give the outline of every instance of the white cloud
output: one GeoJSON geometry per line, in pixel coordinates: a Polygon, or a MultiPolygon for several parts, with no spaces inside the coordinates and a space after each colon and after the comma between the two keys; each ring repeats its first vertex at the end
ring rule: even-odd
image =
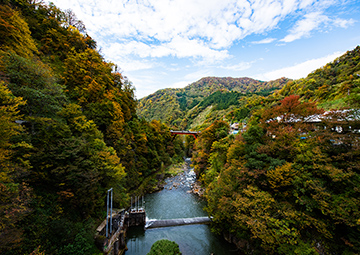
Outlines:
{"type": "Polygon", "coordinates": [[[275,41],[277,39],[273,38],[265,38],[265,39],[258,41],[254,41],[251,43],[256,44],[267,44],[275,41]]]}
{"type": "Polygon", "coordinates": [[[191,40],[187,38],[175,37],[170,42],[159,45],[150,45],[143,42],[137,41],[132,41],[121,43],[116,42],[110,44],[104,52],[108,56],[116,56],[120,57],[126,55],[132,55],[137,56],[141,58],[159,58],[169,56],[175,56],[179,58],[201,58],[205,61],[209,63],[214,62],[214,60],[221,60],[225,59],[229,57],[228,50],[214,50],[208,47],[200,40],[195,39],[191,40]]]}
{"type": "Polygon", "coordinates": [[[194,72],[189,73],[183,77],[183,80],[172,83],[167,86],[169,88],[182,88],[204,77],[210,76],[212,75],[212,71],[205,69],[203,70],[201,70],[194,72]]]}
{"type": "Polygon", "coordinates": [[[351,19],[347,20],[338,18],[333,21],[334,25],[342,28],[346,28],[354,24],[355,22],[355,20],[351,19]]]}
{"type": "MultiPolygon", "coordinates": [[[[323,27],[331,29],[331,25],[342,28],[346,28],[354,24],[356,21],[352,19],[333,18],[324,14],[324,12],[329,6],[334,5],[339,5],[340,3],[335,0],[331,0],[321,1],[312,3],[311,4],[312,0],[308,0],[303,2],[310,6],[313,11],[305,14],[303,19],[298,20],[289,32],[287,36],[280,40],[281,41],[286,43],[294,41],[305,37],[309,37],[312,31],[321,29],[323,27]]],[[[303,4],[300,4],[300,8],[303,9],[303,4]]]]}
{"type": "MultiPolygon", "coordinates": [[[[88,34],[94,38],[104,54],[105,58],[119,65],[137,88],[136,96],[141,97],[165,87],[182,87],[205,76],[211,76],[216,73],[227,75],[252,68],[255,64],[251,61],[253,56],[259,57],[260,51],[250,53],[254,49],[259,50],[262,44],[269,44],[276,41],[285,44],[309,36],[316,30],[330,31],[332,27],[346,28],[357,22],[338,13],[333,7],[346,2],[341,0],[195,0],[57,0],[51,0],[61,9],[72,9],[79,19],[83,21],[86,26],[88,34]],[[263,35],[264,39],[251,42],[252,46],[241,41],[246,37],[255,34],[259,36],[263,35]],[[290,28],[287,36],[279,37],[279,31],[285,27],[290,28]],[[160,77],[164,69],[173,73],[160,77]],[[172,66],[168,63],[178,63],[178,66],[172,66]],[[235,59],[239,62],[232,65],[235,59]],[[204,71],[194,71],[202,68],[204,71]],[[150,76],[145,78],[144,73],[150,76]],[[190,70],[190,74],[186,74],[190,70]]],[[[259,75],[264,79],[273,79],[285,76],[293,78],[305,76],[314,69],[322,65],[321,58],[278,70],[259,75]]],[[[273,61],[282,61],[280,56],[273,61]]],[[[271,50],[272,45],[265,45],[271,50]]]]}
{"type": "Polygon", "coordinates": [[[128,72],[150,69],[155,67],[159,65],[156,61],[151,61],[147,59],[143,58],[138,58],[130,57],[129,55],[123,54],[124,50],[130,51],[134,51],[134,48],[147,47],[147,45],[137,44],[137,41],[132,44],[124,45],[125,44],[113,43],[108,45],[100,50],[107,56],[107,59],[117,64],[123,71],[128,72]]]}
{"type": "Polygon", "coordinates": [[[125,61],[121,59],[118,59],[120,60],[114,62],[119,63],[120,67],[125,71],[125,73],[133,71],[143,70],[150,69],[154,67],[154,63],[150,63],[149,61],[143,60],[129,60],[125,61]]]}
{"type": "Polygon", "coordinates": [[[184,76],[184,80],[193,82],[198,80],[204,77],[210,76],[213,73],[209,70],[198,70],[200,71],[193,72],[188,74],[184,76]]]}
{"type": "Polygon", "coordinates": [[[296,22],[295,26],[290,30],[290,34],[288,35],[284,38],[279,41],[287,42],[291,42],[298,39],[309,36],[311,31],[318,28],[321,24],[329,20],[329,18],[321,13],[319,12],[311,12],[313,13],[306,14],[303,19],[300,20],[296,22]]]}
{"type": "Polygon", "coordinates": [[[137,98],[138,99],[139,99],[157,91],[158,90],[162,88],[158,83],[158,82],[154,76],[150,75],[130,75],[128,78],[130,79],[132,83],[137,85],[136,86],[135,94],[137,98]]]}
{"type": "Polygon", "coordinates": [[[191,83],[188,81],[179,81],[181,82],[176,82],[170,85],[169,84],[169,88],[183,88],[191,83]]]}
{"type": "Polygon", "coordinates": [[[319,68],[332,61],[343,54],[344,53],[336,52],[334,53],[324,57],[313,59],[288,67],[283,68],[276,70],[257,75],[256,76],[257,79],[264,80],[274,80],[283,77],[285,77],[293,79],[297,79],[305,77],[310,73],[318,68],[319,68]]]}
{"type": "Polygon", "coordinates": [[[254,62],[243,62],[233,65],[229,65],[223,66],[225,65],[220,66],[220,68],[228,70],[237,71],[243,71],[251,68],[251,67],[254,62]]]}
{"type": "Polygon", "coordinates": [[[196,1],[190,0],[141,0],[137,1],[119,0],[107,0],[103,1],[93,0],[52,0],[63,9],[71,8],[85,24],[90,34],[96,35],[96,40],[102,44],[117,44],[118,49],[121,54],[129,55],[133,54],[140,57],[159,57],[170,56],[200,59],[204,58],[206,62],[223,60],[229,56],[227,50],[234,42],[254,33],[260,33],[275,28],[280,21],[300,8],[306,8],[317,0],[309,0],[304,4],[302,0],[261,0],[249,1],[227,0],[200,0],[196,1]]]}
{"type": "Polygon", "coordinates": [[[228,50],[215,50],[210,48],[206,46],[204,42],[198,39],[191,39],[179,37],[175,37],[172,41],[164,45],[164,47],[172,50],[173,55],[181,58],[190,57],[202,57],[205,61],[222,60],[229,57],[228,50]]]}
{"type": "MultiPolygon", "coordinates": [[[[114,43],[125,44],[120,48],[123,54],[133,54],[143,57],[159,57],[166,56],[189,57],[182,48],[183,46],[201,48],[201,54],[196,54],[195,57],[204,57],[207,53],[208,59],[221,60],[228,56],[224,50],[230,47],[235,41],[240,40],[251,34],[258,34],[276,28],[280,21],[300,10],[305,13],[304,19],[299,20],[291,30],[289,35],[282,39],[283,42],[290,42],[303,37],[309,36],[310,32],[330,19],[321,12],[336,2],[332,1],[300,0],[259,0],[249,1],[227,0],[140,0],[136,1],[120,0],[53,0],[54,3],[65,9],[69,8],[73,9],[80,19],[84,21],[90,34],[96,35],[98,41],[104,40],[107,44],[114,43]],[[179,43],[179,37],[188,44],[179,43]],[[215,50],[221,53],[216,55],[215,50]],[[309,14],[309,10],[315,10],[309,14]]],[[[344,20],[339,18],[334,20],[334,25],[346,27],[352,24],[354,20],[344,20]]],[[[267,43],[272,42],[269,37],[257,43],[267,43]]]]}
{"type": "Polygon", "coordinates": [[[312,5],[315,1],[311,0],[302,0],[301,2],[300,0],[299,7],[301,9],[302,9],[312,5]]]}

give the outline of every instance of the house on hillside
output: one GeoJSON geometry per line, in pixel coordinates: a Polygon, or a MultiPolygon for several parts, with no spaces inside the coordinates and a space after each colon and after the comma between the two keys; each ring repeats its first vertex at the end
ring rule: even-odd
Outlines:
{"type": "MultiPolygon", "coordinates": [[[[338,145],[344,143],[341,141],[351,134],[354,140],[359,141],[360,131],[360,109],[349,109],[347,110],[337,110],[327,111],[322,114],[320,114],[305,116],[300,117],[292,114],[288,115],[282,115],[266,121],[267,123],[274,122],[272,121],[283,123],[286,125],[293,125],[300,122],[309,124],[313,124],[313,131],[329,130],[333,132],[338,134],[338,139],[332,139],[333,144],[338,145]]],[[[298,128],[300,139],[307,139],[308,135],[308,131],[302,130],[298,128]]],[[[276,139],[276,135],[268,132],[268,135],[275,139],[276,139]]]]}
{"type": "Polygon", "coordinates": [[[230,125],[230,129],[229,134],[237,134],[239,131],[239,123],[235,122],[237,123],[234,123],[230,125]]]}

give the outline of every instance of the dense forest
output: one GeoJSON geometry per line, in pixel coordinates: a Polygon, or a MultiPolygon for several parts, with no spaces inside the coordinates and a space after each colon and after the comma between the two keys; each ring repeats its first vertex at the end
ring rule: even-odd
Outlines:
{"type": "Polygon", "coordinates": [[[226,239],[236,244],[238,248],[248,254],[360,254],[360,248],[360,85],[360,46],[332,62],[316,70],[303,79],[288,82],[282,89],[268,96],[242,102],[240,106],[228,111],[227,122],[220,118],[204,128],[196,141],[188,142],[188,146],[194,146],[192,160],[196,173],[206,190],[205,195],[208,204],[206,209],[213,218],[213,230],[224,235],[226,239]],[[229,120],[241,120],[241,132],[236,135],[229,135],[229,120]]]}
{"type": "Polygon", "coordinates": [[[207,127],[216,120],[225,120],[229,122],[247,122],[251,111],[271,104],[274,99],[278,100],[285,96],[295,94],[301,96],[302,100],[310,100],[318,102],[320,108],[326,109],[339,109],[343,107],[348,107],[347,96],[354,94],[358,86],[358,79],[360,75],[359,58],[359,46],[330,63],[310,73],[306,78],[295,80],[283,78],[267,82],[258,81],[250,78],[212,77],[203,78],[183,88],[177,89],[163,89],[139,100],[138,109],[138,115],[149,121],[156,119],[180,129],[195,129],[200,130],[207,127]],[[169,111],[161,110],[166,106],[169,111]]]}
{"type": "Polygon", "coordinates": [[[180,129],[195,128],[202,124],[209,125],[215,120],[221,117],[237,106],[242,106],[246,100],[257,100],[254,98],[264,97],[282,88],[290,80],[286,78],[281,78],[273,81],[265,82],[260,81],[249,78],[213,77],[206,77],[183,88],[175,89],[166,89],[160,90],[144,98],[140,99],[137,112],[142,117],[149,121],[156,119],[180,129]],[[165,106],[169,111],[162,111],[165,106]]]}
{"type": "Polygon", "coordinates": [[[138,101],[135,97],[133,84],[119,70],[116,64],[106,61],[97,48],[96,42],[88,35],[85,26],[71,10],[61,11],[54,5],[35,0],[0,0],[0,254],[95,254],[99,253],[94,244],[94,229],[104,219],[106,194],[109,188],[114,188],[114,206],[120,208],[128,206],[131,195],[145,193],[155,188],[166,167],[182,159],[184,149],[182,141],[171,137],[170,128],[202,130],[197,139],[186,137],[187,154],[191,155],[195,172],[206,190],[207,210],[213,218],[213,230],[222,234],[244,252],[251,254],[360,254],[360,248],[360,59],[360,46],[299,80],[279,79],[268,83],[247,78],[204,78],[182,89],[169,89],[161,90],[138,101]],[[237,135],[229,134],[229,123],[240,122],[240,131],[237,135]]]}
{"type": "Polygon", "coordinates": [[[180,140],[172,140],[168,126],[156,120],[148,122],[136,115],[137,102],[132,84],[118,70],[116,65],[105,60],[97,49],[96,43],[86,32],[85,26],[71,10],[62,11],[52,4],[46,5],[42,1],[22,0],[0,0],[0,189],[0,254],[97,254],[93,239],[95,227],[105,218],[106,190],[114,188],[114,206],[120,208],[128,206],[131,195],[144,193],[157,185],[158,177],[168,165],[182,159],[183,146],[180,140]]]}
{"type": "Polygon", "coordinates": [[[352,107],[355,102],[359,102],[358,97],[359,93],[360,73],[360,47],[358,46],[335,60],[316,70],[309,74],[306,78],[293,81],[286,84],[282,89],[279,94],[283,96],[294,94],[300,95],[303,99],[317,101],[320,107],[326,109],[336,109],[344,107],[352,107]],[[357,100],[353,99],[357,96],[357,100]]]}

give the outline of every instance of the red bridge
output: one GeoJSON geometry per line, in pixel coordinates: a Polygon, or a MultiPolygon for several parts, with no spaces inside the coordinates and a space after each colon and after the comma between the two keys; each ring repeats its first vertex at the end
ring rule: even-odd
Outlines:
{"type": "Polygon", "coordinates": [[[171,130],[171,132],[170,130],[171,134],[175,136],[176,135],[191,135],[196,139],[198,135],[201,132],[199,131],[177,131],[171,130]]]}

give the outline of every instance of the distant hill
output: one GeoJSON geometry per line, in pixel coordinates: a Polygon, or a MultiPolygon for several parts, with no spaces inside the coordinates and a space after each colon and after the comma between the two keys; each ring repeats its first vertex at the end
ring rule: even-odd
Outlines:
{"type": "MultiPolygon", "coordinates": [[[[244,78],[218,77],[206,77],[183,88],[173,89],[162,89],[146,97],[139,100],[138,111],[138,115],[149,121],[156,119],[179,128],[186,128],[193,127],[193,123],[196,117],[204,115],[209,112],[209,108],[218,113],[222,110],[228,109],[232,107],[239,106],[241,98],[251,94],[266,96],[282,88],[285,84],[291,80],[284,78],[268,82],[261,81],[245,77],[244,78]]],[[[198,124],[202,124],[201,120],[198,124]]]]}
{"type": "Polygon", "coordinates": [[[299,95],[302,101],[316,101],[320,107],[326,110],[344,108],[360,107],[360,46],[357,47],[331,62],[309,74],[306,78],[295,80],[281,78],[273,81],[265,82],[248,78],[231,78],[207,77],[180,89],[166,89],[160,90],[140,100],[137,109],[138,115],[149,121],[156,119],[178,128],[193,128],[208,124],[215,120],[226,119],[230,121],[242,121],[248,117],[254,109],[261,108],[268,104],[275,104],[284,97],[294,94],[299,95]]]}

